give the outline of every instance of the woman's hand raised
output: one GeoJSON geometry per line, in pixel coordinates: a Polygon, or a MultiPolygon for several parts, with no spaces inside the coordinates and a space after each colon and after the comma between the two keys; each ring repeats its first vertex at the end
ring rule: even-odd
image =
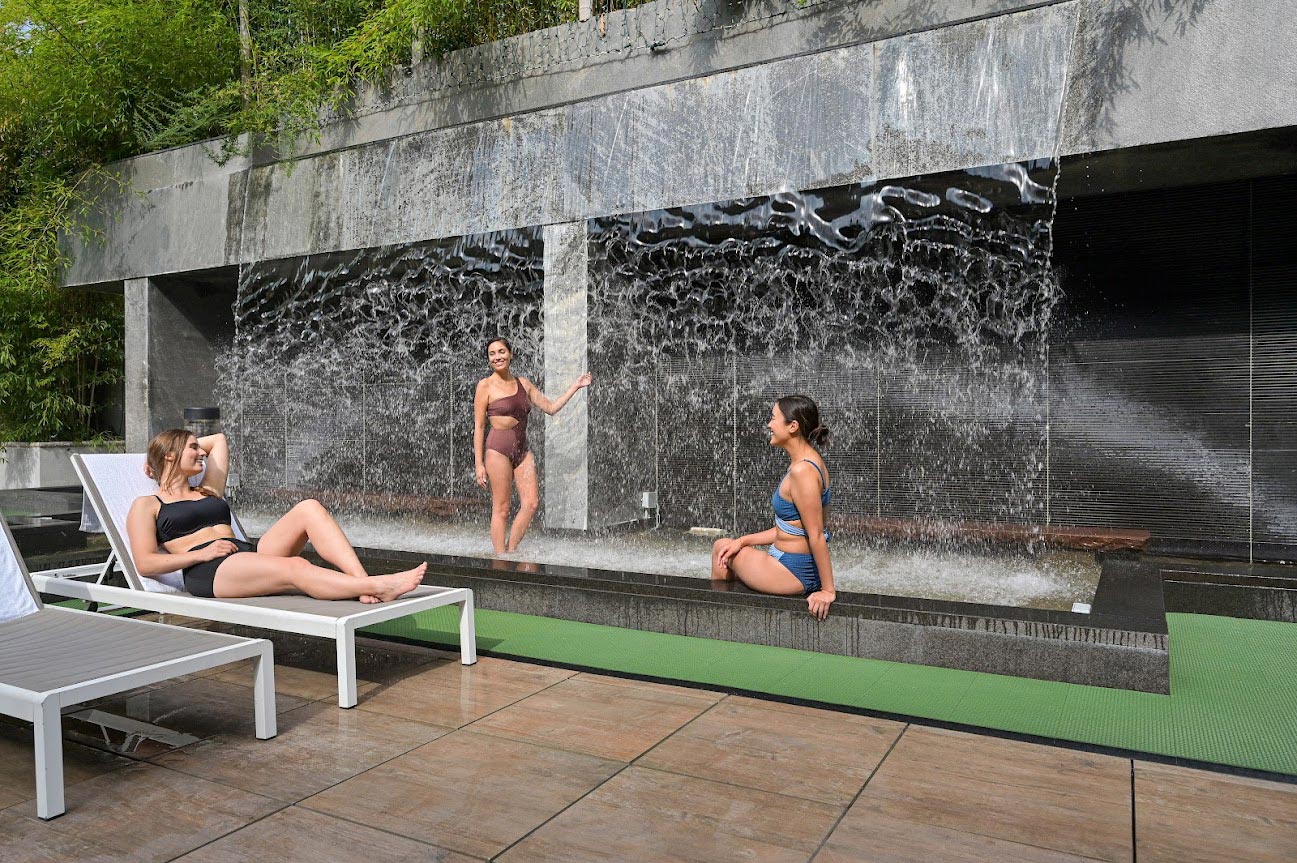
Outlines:
{"type": "Polygon", "coordinates": [[[592,373],[586,372],[579,376],[576,380],[573,385],[576,389],[587,387],[591,385],[593,378],[592,373]]]}

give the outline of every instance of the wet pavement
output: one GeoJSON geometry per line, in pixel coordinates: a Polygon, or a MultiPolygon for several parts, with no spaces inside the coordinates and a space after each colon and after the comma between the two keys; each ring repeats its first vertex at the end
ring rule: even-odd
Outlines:
{"type": "Polygon", "coordinates": [[[234,665],[81,706],[65,723],[68,814],[47,823],[35,819],[30,726],[0,723],[0,861],[350,861],[818,861],[1290,861],[1297,858],[1297,785],[1244,777],[737,696],[490,658],[466,668],[449,652],[362,639],[359,707],[340,711],[326,650],[277,646],[278,738],[259,742],[252,734],[251,666],[234,665]]]}

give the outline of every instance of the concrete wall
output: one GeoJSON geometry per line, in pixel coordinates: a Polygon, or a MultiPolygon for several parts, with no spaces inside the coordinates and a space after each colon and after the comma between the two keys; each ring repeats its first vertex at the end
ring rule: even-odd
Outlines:
{"type": "Polygon", "coordinates": [[[60,442],[0,443],[0,490],[49,488],[80,485],[79,481],[72,466],[71,455],[75,453],[86,453],[112,451],[118,448],[112,445],[82,445],[60,442]]]}
{"type": "Polygon", "coordinates": [[[1216,0],[1072,0],[1060,3],[892,2],[751,3],[735,14],[726,3],[663,0],[634,11],[596,19],[460,53],[360,102],[356,118],[335,120],[289,164],[263,152],[217,164],[210,157],[216,145],[197,145],[133,159],[116,166],[128,191],[108,196],[96,218],[108,241],[101,247],[67,240],[73,261],[63,283],[89,286],[278,257],[522,226],[574,221],[602,214],[728,199],[793,187],[804,188],[1297,124],[1297,29],[1271,24],[1292,18],[1294,0],[1257,0],[1245,7],[1216,0]]]}

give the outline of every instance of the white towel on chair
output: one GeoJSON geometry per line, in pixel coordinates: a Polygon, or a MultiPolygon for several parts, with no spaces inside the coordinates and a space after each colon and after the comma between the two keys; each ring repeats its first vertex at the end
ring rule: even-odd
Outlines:
{"type": "Polygon", "coordinates": [[[10,546],[7,535],[0,530],[0,621],[10,620],[30,614],[39,609],[29,590],[16,556],[16,550],[10,546]]]}

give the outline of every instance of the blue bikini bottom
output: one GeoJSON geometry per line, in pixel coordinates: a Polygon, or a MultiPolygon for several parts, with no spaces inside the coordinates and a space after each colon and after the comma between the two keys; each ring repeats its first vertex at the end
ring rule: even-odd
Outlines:
{"type": "Polygon", "coordinates": [[[795,576],[804,586],[804,597],[821,590],[821,581],[815,561],[811,554],[783,552],[772,545],[768,547],[770,556],[779,562],[795,576]]]}

